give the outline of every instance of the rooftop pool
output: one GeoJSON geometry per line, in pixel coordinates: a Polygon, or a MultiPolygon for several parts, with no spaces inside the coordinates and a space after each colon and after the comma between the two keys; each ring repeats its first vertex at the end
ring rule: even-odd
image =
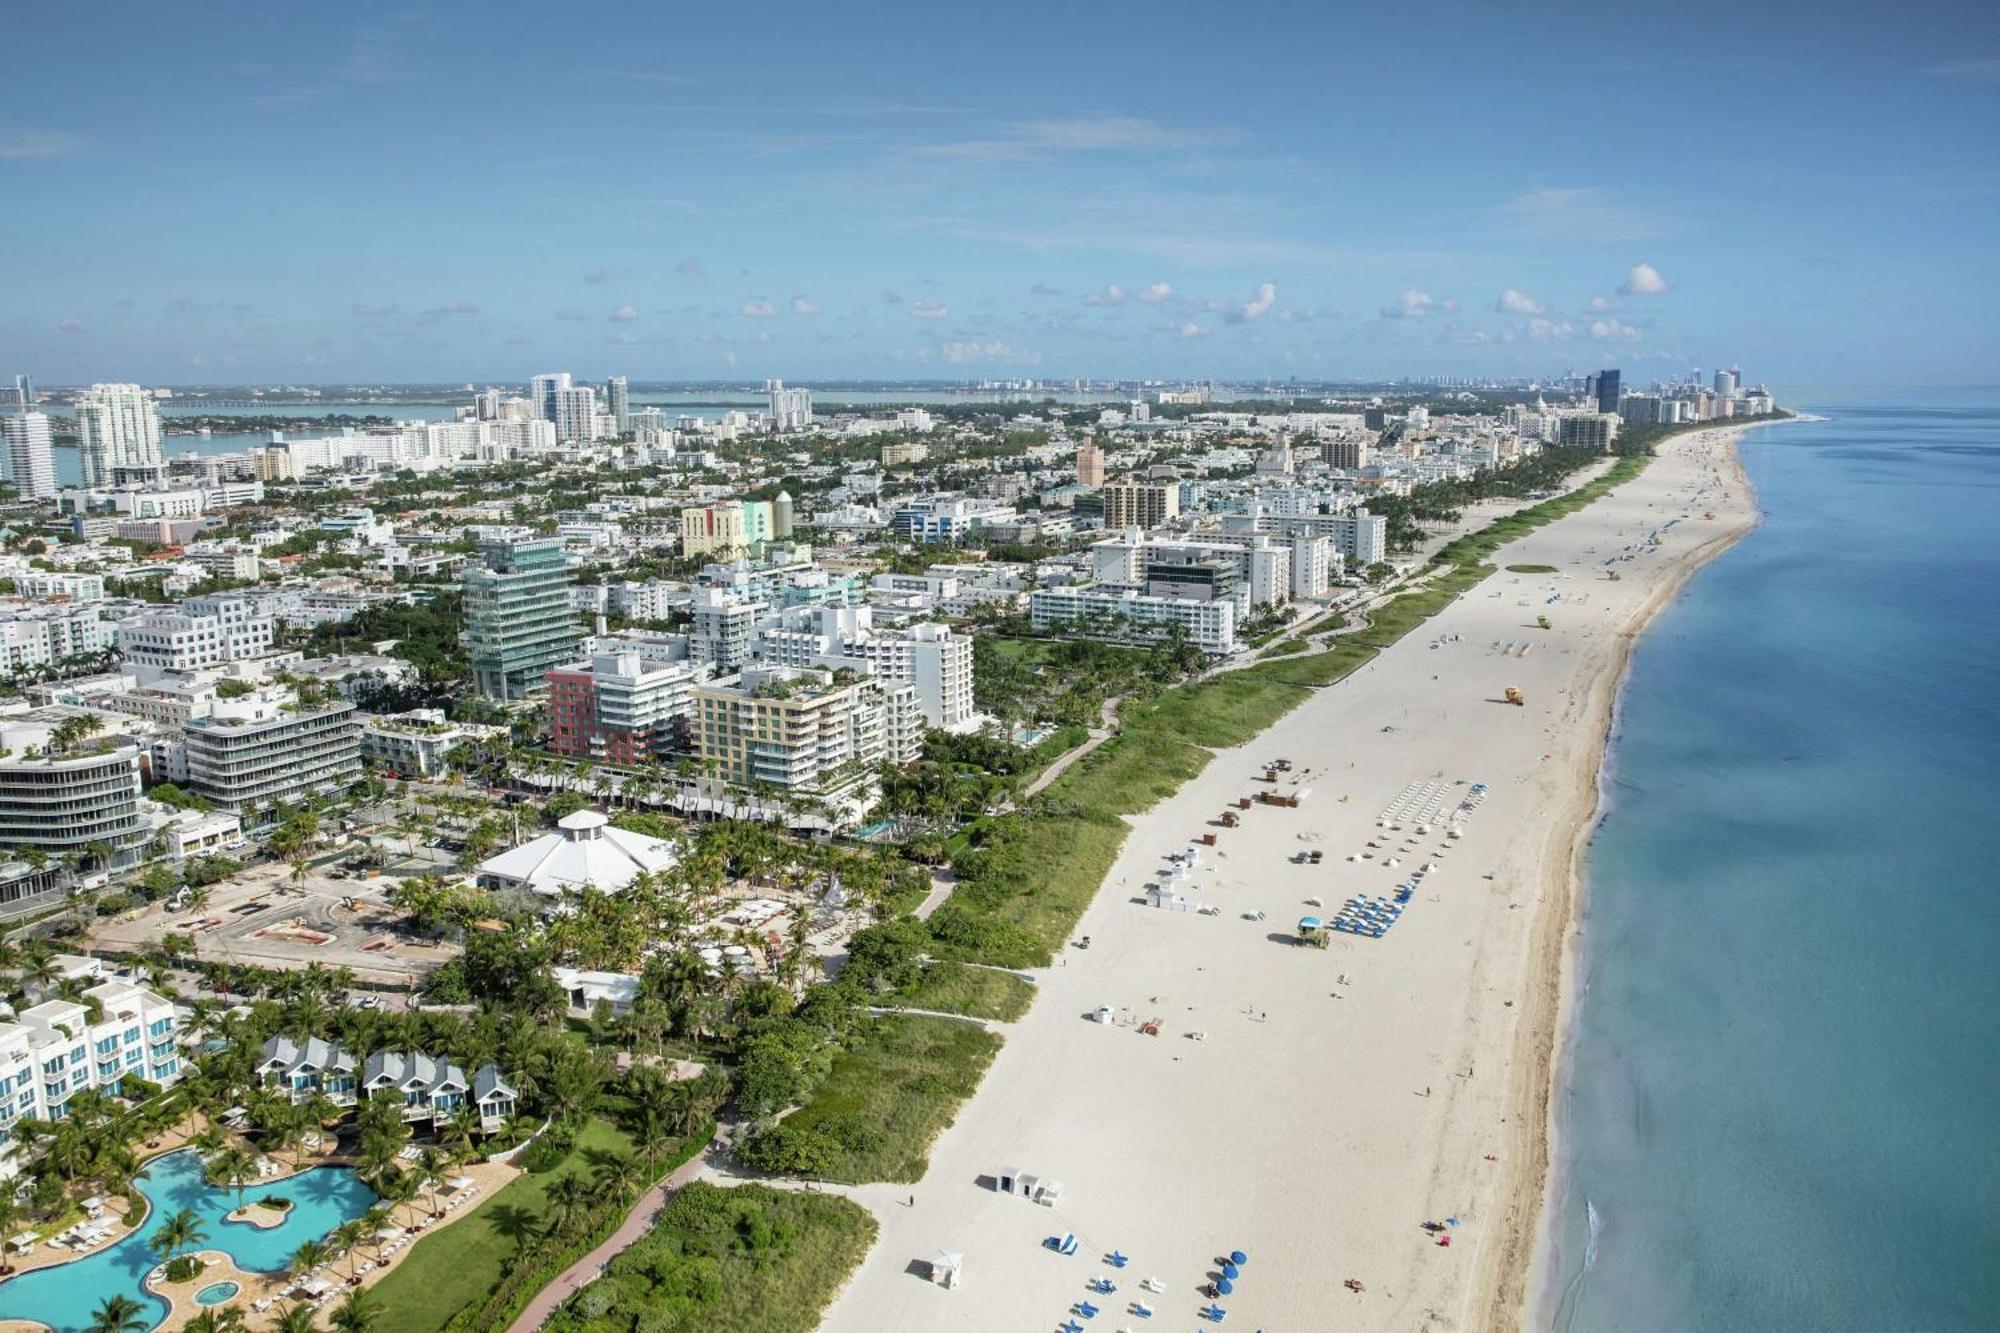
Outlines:
{"type": "Polygon", "coordinates": [[[144,1277],[158,1262],[146,1241],[162,1219],[185,1207],[199,1218],[207,1235],[198,1249],[227,1253],[242,1270],[282,1273],[292,1252],[303,1242],[321,1237],[375,1205],[377,1197],[348,1167],[320,1167],[277,1181],[257,1182],[241,1192],[211,1187],[204,1181],[200,1159],[193,1150],[183,1149],[156,1158],[136,1180],[136,1189],[150,1204],[143,1223],[89,1256],[0,1281],[0,1318],[38,1322],[60,1333],[85,1333],[99,1304],[120,1293],[140,1303],[149,1329],[165,1320],[168,1304],[144,1290],[144,1277]],[[225,1219],[240,1204],[274,1192],[294,1203],[283,1222],[269,1229],[225,1219]]]}

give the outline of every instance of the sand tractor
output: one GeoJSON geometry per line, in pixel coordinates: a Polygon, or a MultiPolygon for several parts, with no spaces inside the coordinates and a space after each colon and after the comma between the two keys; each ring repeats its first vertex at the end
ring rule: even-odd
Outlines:
{"type": "Polygon", "coordinates": [[[1518,688],[1510,686],[1504,689],[1503,696],[1505,703],[1517,706],[1525,706],[1524,696],[1518,688]]]}

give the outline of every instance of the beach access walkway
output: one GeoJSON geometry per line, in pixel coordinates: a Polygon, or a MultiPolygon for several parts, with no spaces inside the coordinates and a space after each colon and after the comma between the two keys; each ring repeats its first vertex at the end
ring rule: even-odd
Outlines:
{"type": "Polygon", "coordinates": [[[617,1229],[608,1238],[551,1280],[508,1327],[508,1333],[535,1333],[561,1305],[582,1288],[603,1275],[610,1261],[649,1232],[671,1195],[704,1172],[713,1147],[712,1143],[641,1195],[617,1229]]]}

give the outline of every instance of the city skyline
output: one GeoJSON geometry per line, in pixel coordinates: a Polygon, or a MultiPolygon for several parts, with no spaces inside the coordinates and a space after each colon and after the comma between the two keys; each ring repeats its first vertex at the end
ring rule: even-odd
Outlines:
{"type": "Polygon", "coordinates": [[[1209,16],[1190,5],[1101,14],[1029,8],[1002,30],[944,39],[914,11],[855,17],[781,6],[729,22],[598,5],[555,27],[520,6],[420,9],[354,18],[219,6],[202,22],[151,10],[32,13],[14,26],[24,51],[92,51],[92,62],[31,58],[0,93],[0,176],[18,202],[0,223],[11,266],[0,353],[47,384],[521,380],[552,364],[652,380],[1195,376],[1354,379],[1414,374],[1520,375],[1619,364],[1636,383],[1738,360],[1777,380],[1964,383],[1991,376],[2000,170],[1994,160],[2000,20],[1972,6],[1933,6],[1887,25],[1822,10],[1809,32],[1754,14],[1708,7],[1667,28],[1635,7],[1576,8],[1534,21],[1444,9],[1402,18],[1286,14],[1283,30],[1207,32],[1209,16]]]}

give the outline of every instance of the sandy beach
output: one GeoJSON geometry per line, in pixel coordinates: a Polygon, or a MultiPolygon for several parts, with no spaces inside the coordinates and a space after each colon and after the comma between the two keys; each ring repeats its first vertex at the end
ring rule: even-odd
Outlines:
{"type": "Polygon", "coordinates": [[[1756,513],[1727,429],[1676,437],[1638,480],[1500,551],[1493,576],[1346,681],[1320,692],[1254,743],[1218,754],[1200,776],[1139,820],[1078,932],[1093,941],[1041,975],[1042,993],[935,1152],[921,1185],[856,1191],[883,1222],[878,1244],[822,1322],[831,1333],[1057,1328],[1085,1298],[1101,1308],[1092,1327],[1142,1327],[1130,1303],[1144,1300],[1162,1327],[1195,1327],[1218,1256],[1239,1249],[1249,1257],[1226,1307],[1230,1326],[1252,1330],[1509,1329],[1518,1325],[1547,1174],[1549,1093],[1577,895],[1576,859],[1593,814],[1607,728],[1632,641],[1694,569],[1752,527],[1756,513]],[[1351,894],[1386,895],[1428,863],[1409,903],[1381,939],[1336,933],[1324,951],[1293,942],[1301,915],[1333,918],[1351,894]],[[1167,862],[1205,832],[1217,838],[1177,889],[1220,915],[1150,909],[1139,896],[1167,862]],[[991,1188],[1003,1167],[1063,1182],[1060,1202],[1045,1207],[991,1188]],[[943,1250],[964,1254],[963,1285],[949,1291],[923,1280],[924,1263],[943,1250]],[[1296,808],[1254,803],[1231,829],[1213,822],[1243,796],[1310,791],[1296,808]],[[1073,1257],[1042,1248],[1044,1236],[1076,1235],[1073,1257]],[[1292,761],[1274,785],[1261,780],[1266,762],[1292,761]],[[1508,573],[1518,564],[1555,566],[1556,573],[1508,573]],[[1092,1295],[1087,1281],[1115,1281],[1116,1293],[1092,1295]],[[1422,1224],[1447,1223],[1442,1246],[1422,1224]]]}

